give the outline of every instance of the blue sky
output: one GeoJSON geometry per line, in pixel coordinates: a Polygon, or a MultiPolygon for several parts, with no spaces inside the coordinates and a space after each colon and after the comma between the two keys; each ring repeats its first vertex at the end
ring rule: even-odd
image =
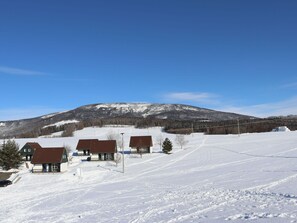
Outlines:
{"type": "Polygon", "coordinates": [[[96,0],[53,0],[49,1],[31,0],[2,0],[0,4],[0,75],[1,91],[0,120],[5,120],[32,117],[53,112],[66,110],[93,103],[114,102],[134,102],[183,103],[212,109],[235,112],[264,117],[274,115],[282,115],[297,114],[297,0],[227,0],[223,1],[219,0],[133,0],[110,0],[106,1],[96,0]]]}

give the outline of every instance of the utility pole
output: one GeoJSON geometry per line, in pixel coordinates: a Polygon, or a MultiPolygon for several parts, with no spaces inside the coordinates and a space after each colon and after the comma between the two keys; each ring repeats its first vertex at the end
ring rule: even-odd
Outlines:
{"type": "Polygon", "coordinates": [[[122,154],[123,160],[122,164],[123,172],[124,174],[124,146],[123,137],[124,133],[120,133],[122,137],[122,154]]]}
{"type": "Polygon", "coordinates": [[[238,136],[240,136],[240,129],[239,118],[237,119],[238,129],[238,136]]]}

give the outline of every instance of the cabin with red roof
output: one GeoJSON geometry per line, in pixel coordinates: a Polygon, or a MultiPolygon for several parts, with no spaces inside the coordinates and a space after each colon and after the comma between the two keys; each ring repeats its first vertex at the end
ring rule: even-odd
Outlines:
{"type": "Polygon", "coordinates": [[[34,142],[28,142],[21,148],[20,153],[24,161],[31,161],[34,153],[36,149],[41,149],[42,147],[38,144],[40,143],[34,142]]]}
{"type": "Polygon", "coordinates": [[[91,148],[93,147],[93,143],[94,144],[99,140],[95,139],[80,139],[78,142],[76,149],[78,151],[78,155],[81,156],[89,156],[91,152],[91,148]]]}
{"type": "Polygon", "coordinates": [[[89,156],[89,159],[93,161],[93,160],[100,161],[115,160],[115,155],[117,152],[117,147],[116,140],[107,140],[87,139],[80,139],[76,148],[78,152],[78,155],[87,156],[89,156]]]}
{"type": "Polygon", "coordinates": [[[116,140],[97,140],[97,142],[93,143],[91,147],[90,154],[91,152],[90,160],[93,161],[108,161],[115,160],[115,155],[117,152],[117,147],[116,140]]]}
{"type": "Polygon", "coordinates": [[[146,153],[150,153],[152,152],[151,148],[153,145],[152,141],[152,137],[150,136],[131,136],[130,138],[130,142],[129,146],[131,149],[131,153],[141,153],[139,154],[146,153]]]}
{"type": "Polygon", "coordinates": [[[34,165],[32,171],[32,172],[36,173],[37,172],[46,172],[44,173],[51,172],[63,172],[67,171],[68,167],[68,158],[66,149],[63,147],[60,147],[56,148],[43,148],[35,150],[31,163],[34,165]]]}

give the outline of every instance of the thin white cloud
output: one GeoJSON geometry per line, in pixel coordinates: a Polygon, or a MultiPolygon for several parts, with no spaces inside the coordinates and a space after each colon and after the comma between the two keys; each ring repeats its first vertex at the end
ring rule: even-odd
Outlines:
{"type": "Polygon", "coordinates": [[[181,92],[177,92],[173,93],[169,93],[164,96],[165,101],[172,103],[186,103],[198,106],[207,108],[226,112],[230,112],[247,115],[258,117],[281,116],[293,115],[297,115],[297,96],[281,101],[270,103],[266,103],[244,106],[237,106],[229,102],[223,98],[215,94],[209,93],[203,92],[205,93],[181,92]]]}
{"type": "Polygon", "coordinates": [[[15,120],[31,118],[37,117],[53,113],[60,111],[62,111],[65,109],[58,109],[42,107],[33,107],[31,108],[16,108],[4,109],[0,109],[0,121],[4,121],[15,120]]]}
{"type": "Polygon", "coordinates": [[[297,115],[297,96],[286,100],[273,103],[266,103],[255,105],[238,107],[234,106],[229,106],[218,108],[219,109],[223,111],[244,114],[253,116],[257,117],[261,117],[278,116],[297,115]]]}
{"type": "Polygon", "coordinates": [[[297,82],[293,82],[291,83],[285,84],[280,87],[282,88],[297,88],[297,82]]]}
{"type": "Polygon", "coordinates": [[[0,74],[16,75],[23,76],[41,76],[46,75],[46,73],[37,71],[23,69],[8,67],[4,66],[0,66],[0,74]]]}
{"type": "Polygon", "coordinates": [[[218,97],[220,96],[213,94],[204,92],[200,93],[196,92],[197,93],[191,92],[175,92],[171,93],[165,94],[164,98],[166,101],[175,102],[187,102],[207,104],[218,104],[218,97]]]}

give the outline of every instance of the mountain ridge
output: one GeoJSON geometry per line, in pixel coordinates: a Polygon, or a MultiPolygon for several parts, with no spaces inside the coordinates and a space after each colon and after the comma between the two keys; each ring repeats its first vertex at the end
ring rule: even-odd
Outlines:
{"type": "Polygon", "coordinates": [[[53,125],[56,123],[71,120],[81,121],[92,120],[100,120],[118,118],[144,119],[175,120],[182,121],[197,120],[206,122],[211,121],[219,121],[239,119],[248,119],[253,117],[245,115],[219,111],[183,104],[172,104],[150,103],[129,103],[122,102],[118,103],[103,103],[91,104],[78,107],[72,110],[53,113],[33,118],[9,121],[1,121],[0,130],[0,138],[15,136],[38,128],[42,128],[46,126],[53,125]]]}

